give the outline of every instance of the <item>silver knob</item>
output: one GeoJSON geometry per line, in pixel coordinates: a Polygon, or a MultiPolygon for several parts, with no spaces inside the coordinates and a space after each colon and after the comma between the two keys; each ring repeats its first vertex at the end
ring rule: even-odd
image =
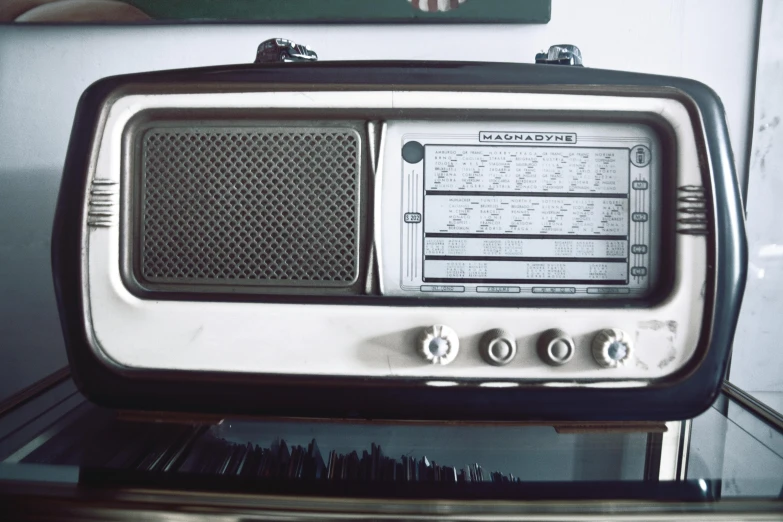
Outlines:
{"type": "Polygon", "coordinates": [[[562,44],[550,46],[547,52],[538,53],[535,57],[535,63],[545,64],[583,66],[581,50],[576,46],[569,44],[562,44]]]}
{"type": "Polygon", "coordinates": [[[575,351],[575,345],[573,339],[564,331],[560,329],[551,329],[542,333],[537,340],[537,351],[540,358],[546,363],[550,365],[557,366],[564,365],[572,359],[575,351]]]}
{"type": "Polygon", "coordinates": [[[450,327],[443,325],[434,325],[423,329],[419,337],[418,349],[420,354],[428,361],[433,364],[439,364],[443,365],[451,363],[457,356],[459,351],[459,339],[455,331],[450,327]]]}
{"type": "Polygon", "coordinates": [[[515,357],[517,350],[517,346],[515,341],[509,333],[500,329],[494,329],[485,333],[480,340],[480,352],[484,360],[491,365],[500,366],[506,365],[515,357]]]}
{"type": "Polygon", "coordinates": [[[295,42],[282,38],[273,38],[263,42],[258,45],[255,63],[276,63],[299,62],[312,62],[317,61],[318,57],[316,53],[309,46],[297,44],[295,42]]]}
{"type": "Polygon", "coordinates": [[[629,361],[631,357],[633,349],[632,341],[629,335],[624,331],[617,329],[605,329],[598,332],[593,339],[591,345],[591,350],[594,358],[601,367],[612,368],[623,365],[629,361]]]}

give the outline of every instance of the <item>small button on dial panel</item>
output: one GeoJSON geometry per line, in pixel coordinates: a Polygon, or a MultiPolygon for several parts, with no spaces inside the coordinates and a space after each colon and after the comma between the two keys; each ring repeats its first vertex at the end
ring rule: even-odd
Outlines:
{"type": "Polygon", "coordinates": [[[423,329],[419,337],[418,350],[424,359],[433,364],[438,364],[443,365],[451,363],[457,356],[459,351],[459,339],[455,331],[451,328],[445,325],[434,325],[423,329]]]}
{"type": "Polygon", "coordinates": [[[606,368],[614,368],[626,364],[631,358],[633,347],[632,341],[629,335],[622,330],[616,329],[605,329],[598,332],[593,339],[591,345],[591,350],[594,358],[599,365],[606,368]]]}
{"type": "Polygon", "coordinates": [[[565,331],[558,329],[551,329],[542,333],[539,337],[537,343],[537,351],[540,358],[546,363],[553,366],[557,366],[564,365],[572,359],[575,351],[575,345],[573,340],[565,331]]]}
{"type": "Polygon", "coordinates": [[[488,363],[497,366],[502,366],[508,364],[515,357],[517,350],[517,346],[513,337],[506,331],[499,329],[494,329],[485,333],[480,342],[480,352],[484,360],[488,363]]]}

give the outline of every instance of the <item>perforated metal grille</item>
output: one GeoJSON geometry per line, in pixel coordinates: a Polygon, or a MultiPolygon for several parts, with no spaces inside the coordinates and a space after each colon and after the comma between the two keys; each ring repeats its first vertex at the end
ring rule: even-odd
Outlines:
{"type": "Polygon", "coordinates": [[[140,269],[144,279],[154,282],[193,282],[222,285],[347,286],[354,282],[358,274],[360,171],[360,137],[353,129],[297,128],[234,128],[201,126],[197,129],[149,129],[142,138],[140,269]]]}

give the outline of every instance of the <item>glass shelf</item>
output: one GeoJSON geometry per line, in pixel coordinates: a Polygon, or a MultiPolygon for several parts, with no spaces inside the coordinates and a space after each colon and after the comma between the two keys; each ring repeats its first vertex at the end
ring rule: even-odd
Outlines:
{"type": "Polygon", "coordinates": [[[157,414],[148,416],[104,409],[85,401],[65,373],[43,390],[5,406],[0,425],[0,503],[19,507],[21,514],[46,513],[76,499],[82,515],[99,505],[127,513],[154,505],[159,509],[218,509],[227,514],[238,510],[299,509],[348,513],[360,505],[369,511],[398,515],[429,512],[434,504],[420,501],[438,499],[437,505],[469,517],[479,505],[486,512],[517,514],[574,512],[616,514],[619,501],[625,513],[723,513],[780,512],[783,508],[783,433],[776,427],[724,392],[714,406],[695,419],[643,427],[618,424],[557,427],[527,423],[448,423],[330,420],[225,418],[157,414]],[[141,498],[127,492],[145,490],[141,498]]]}

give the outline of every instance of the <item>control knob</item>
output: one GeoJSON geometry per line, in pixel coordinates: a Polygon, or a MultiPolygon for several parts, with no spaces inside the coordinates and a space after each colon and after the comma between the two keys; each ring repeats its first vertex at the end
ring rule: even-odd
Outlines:
{"type": "Polygon", "coordinates": [[[597,363],[602,367],[611,368],[623,365],[630,360],[633,348],[630,336],[624,331],[617,329],[603,329],[596,334],[592,341],[591,348],[592,354],[597,363]]]}
{"type": "Polygon", "coordinates": [[[540,335],[537,342],[537,351],[540,358],[549,365],[558,366],[565,364],[571,360],[575,351],[575,347],[573,339],[564,331],[560,329],[549,329],[540,335]]]}
{"type": "Polygon", "coordinates": [[[494,329],[485,333],[480,340],[480,352],[484,360],[491,365],[500,366],[506,365],[515,357],[517,350],[516,340],[506,331],[499,329],[494,329]]]}
{"type": "Polygon", "coordinates": [[[451,328],[445,325],[433,325],[423,329],[420,335],[418,345],[419,353],[428,361],[433,364],[439,364],[443,365],[451,363],[457,356],[459,351],[459,339],[455,331],[451,328]]]}

